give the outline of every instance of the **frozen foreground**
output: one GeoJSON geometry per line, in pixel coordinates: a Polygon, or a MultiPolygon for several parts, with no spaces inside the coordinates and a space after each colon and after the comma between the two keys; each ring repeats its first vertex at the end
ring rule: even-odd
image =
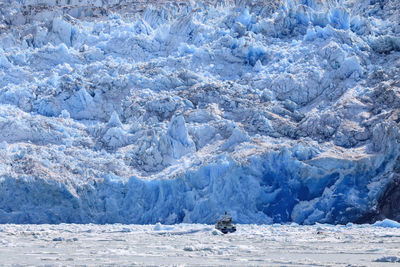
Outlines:
{"type": "MultiPolygon", "coordinates": [[[[212,225],[193,224],[163,225],[92,225],[63,224],[55,225],[8,225],[0,225],[0,256],[2,265],[30,265],[34,266],[49,265],[93,265],[116,266],[128,265],[175,266],[245,266],[397,266],[400,262],[400,228],[365,225],[358,226],[352,225],[343,226],[321,225],[308,226],[290,225],[239,225],[236,233],[224,235],[215,231],[212,225]]],[[[382,226],[393,226],[387,223],[382,226]]]]}
{"type": "MultiPolygon", "coordinates": [[[[400,113],[400,8],[397,0],[370,0],[160,1],[104,0],[100,1],[0,0],[0,223],[112,223],[139,224],[214,223],[221,213],[228,211],[236,222],[264,224],[294,222],[301,224],[328,223],[371,222],[385,218],[400,219],[400,135],[399,131],[400,113]]],[[[159,238],[149,233],[143,233],[144,238],[159,238]]],[[[195,254],[200,252],[186,252],[179,248],[179,253],[195,254]]],[[[61,242],[57,245],[71,245],[76,243],[61,242]]]]}

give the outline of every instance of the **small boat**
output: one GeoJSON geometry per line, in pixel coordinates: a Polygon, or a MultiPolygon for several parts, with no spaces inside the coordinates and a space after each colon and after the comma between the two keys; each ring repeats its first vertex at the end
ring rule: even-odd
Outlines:
{"type": "Polygon", "coordinates": [[[236,231],[236,227],[233,223],[232,225],[232,217],[228,216],[226,212],[225,213],[224,215],[223,215],[221,220],[218,220],[215,226],[215,228],[225,234],[230,233],[232,233],[236,231]]]}

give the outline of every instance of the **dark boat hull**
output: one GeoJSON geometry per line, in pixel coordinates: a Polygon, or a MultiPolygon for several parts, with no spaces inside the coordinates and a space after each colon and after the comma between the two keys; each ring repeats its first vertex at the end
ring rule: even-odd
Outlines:
{"type": "Polygon", "coordinates": [[[221,228],[223,229],[219,229],[222,233],[227,234],[228,233],[232,233],[236,231],[236,228],[221,228]]]}

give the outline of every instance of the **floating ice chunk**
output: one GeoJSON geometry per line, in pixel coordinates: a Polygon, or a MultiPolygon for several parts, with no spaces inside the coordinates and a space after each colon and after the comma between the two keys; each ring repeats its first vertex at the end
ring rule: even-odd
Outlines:
{"type": "Polygon", "coordinates": [[[157,222],[154,227],[153,229],[156,231],[160,231],[162,228],[162,226],[160,222],[157,222]]]}
{"type": "Polygon", "coordinates": [[[175,227],[171,225],[163,225],[159,222],[157,222],[154,227],[153,230],[156,231],[169,231],[174,230],[175,227]]]}
{"type": "Polygon", "coordinates": [[[219,236],[224,235],[223,233],[215,229],[211,231],[211,234],[214,235],[221,235],[219,236]]]}
{"type": "Polygon", "coordinates": [[[378,221],[373,224],[373,226],[379,227],[392,228],[400,228],[400,223],[389,219],[385,219],[382,221],[378,221]]]}
{"type": "Polygon", "coordinates": [[[380,258],[379,258],[374,261],[374,262],[378,262],[393,263],[400,263],[400,258],[395,256],[385,256],[380,258]]]}

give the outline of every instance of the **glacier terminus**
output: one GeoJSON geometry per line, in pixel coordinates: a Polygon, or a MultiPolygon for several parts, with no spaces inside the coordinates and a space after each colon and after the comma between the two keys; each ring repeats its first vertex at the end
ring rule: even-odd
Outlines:
{"type": "Polygon", "coordinates": [[[400,7],[397,0],[207,0],[200,1],[65,0],[0,0],[0,223],[87,223],[162,224],[193,223],[214,224],[223,211],[227,211],[237,223],[271,224],[280,223],[314,224],[319,223],[339,224],[373,222],[387,218],[400,221],[400,114],[400,7]]]}

